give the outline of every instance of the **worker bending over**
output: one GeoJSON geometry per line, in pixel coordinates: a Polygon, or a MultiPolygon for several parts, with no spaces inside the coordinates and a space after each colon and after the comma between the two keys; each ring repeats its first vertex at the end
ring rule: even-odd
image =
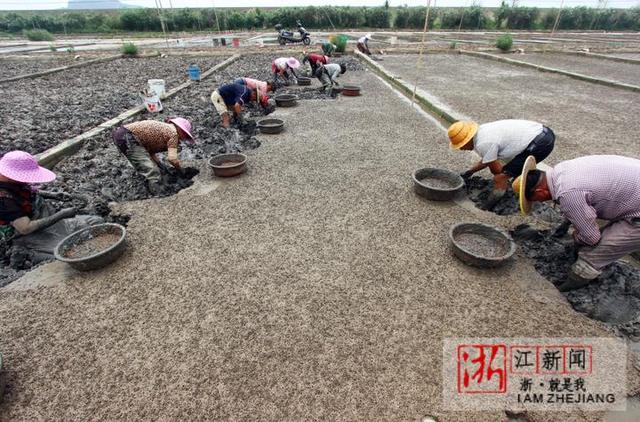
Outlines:
{"type": "Polygon", "coordinates": [[[547,158],[554,148],[555,136],[551,129],[537,122],[524,120],[500,120],[479,125],[472,121],[460,121],[451,125],[448,130],[448,135],[451,148],[459,150],[473,150],[481,157],[480,161],[469,170],[461,174],[462,178],[467,179],[477,172],[488,167],[494,176],[494,189],[483,205],[485,209],[490,210],[504,194],[507,188],[509,179],[518,176],[521,172],[525,161],[529,155],[533,155],[538,163],[547,158]],[[504,166],[501,162],[508,162],[504,166]]]}
{"type": "Polygon", "coordinates": [[[358,39],[357,44],[357,49],[361,52],[369,56],[372,54],[370,50],[368,45],[368,41],[372,39],[371,34],[366,34],[366,35],[358,39]]]}
{"type": "Polygon", "coordinates": [[[113,140],[117,148],[129,161],[138,173],[144,176],[147,181],[149,191],[153,194],[160,194],[162,189],[161,183],[162,178],[159,166],[160,160],[157,154],[163,152],[167,152],[167,161],[177,170],[182,172],[181,164],[178,158],[178,149],[182,140],[192,144],[194,139],[191,133],[192,126],[189,120],[179,117],[168,119],[164,122],[153,120],[144,120],[131,123],[121,126],[114,131],[113,140]]]}
{"type": "Polygon", "coordinates": [[[279,77],[282,79],[285,85],[289,85],[291,76],[293,76],[295,82],[297,76],[295,72],[300,66],[300,62],[296,59],[292,57],[286,58],[283,57],[275,59],[272,63],[272,70],[274,77],[274,83],[277,83],[279,77]]]}
{"type": "Polygon", "coordinates": [[[255,91],[256,95],[255,101],[263,107],[265,114],[269,114],[275,110],[275,101],[269,98],[268,93],[276,91],[276,85],[272,82],[260,81],[260,80],[244,77],[246,78],[237,78],[233,83],[244,85],[255,91]]]}
{"type": "Polygon", "coordinates": [[[335,53],[337,46],[330,42],[324,42],[322,45],[322,50],[325,55],[331,57],[333,53],[334,51],[335,53]]]}
{"type": "Polygon", "coordinates": [[[0,235],[5,242],[9,242],[13,246],[19,246],[24,248],[30,253],[30,260],[35,264],[53,258],[53,251],[55,247],[63,238],[80,229],[103,222],[101,217],[87,215],[77,216],[77,210],[72,207],[55,212],[52,206],[45,199],[60,199],[57,195],[64,194],[42,191],[34,186],[51,182],[56,178],[55,174],[49,170],[40,166],[32,155],[23,151],[11,151],[0,158],[0,235]]]}
{"type": "Polygon", "coordinates": [[[321,92],[330,93],[333,86],[336,85],[340,85],[337,79],[340,75],[345,73],[347,69],[345,64],[338,64],[333,63],[325,65],[320,65],[316,70],[315,75],[322,84],[321,92]]]}
{"type": "Polygon", "coordinates": [[[319,65],[324,65],[328,64],[330,60],[328,56],[323,55],[319,54],[311,53],[312,54],[307,54],[303,57],[302,64],[306,64],[308,62],[311,68],[311,74],[314,75],[319,65]]]}
{"type": "MultiPolygon", "coordinates": [[[[253,102],[258,102],[256,90],[249,88],[247,85],[238,83],[229,83],[221,86],[211,94],[211,100],[216,110],[222,119],[222,126],[226,128],[230,126],[231,112],[241,125],[245,125],[248,121],[243,114],[243,107],[253,102]]],[[[263,96],[260,103],[263,108],[267,108],[270,104],[267,96],[263,96]]]]}
{"type": "Polygon", "coordinates": [[[558,288],[563,292],[585,286],[600,275],[604,267],[626,255],[640,250],[640,160],[614,155],[595,155],[577,158],[559,163],[553,169],[546,172],[536,169],[536,162],[533,156],[527,158],[522,173],[513,183],[513,188],[519,198],[522,214],[528,214],[531,210],[531,202],[552,201],[557,202],[562,213],[572,224],[575,230],[573,235],[575,243],[579,246],[578,258],[571,268],[569,279],[558,288]],[[607,224],[600,230],[597,219],[606,220],[607,224]]]}

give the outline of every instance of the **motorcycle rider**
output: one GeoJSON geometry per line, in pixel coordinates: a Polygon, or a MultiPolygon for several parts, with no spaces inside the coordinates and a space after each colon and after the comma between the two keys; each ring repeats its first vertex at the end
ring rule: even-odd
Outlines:
{"type": "Polygon", "coordinates": [[[290,73],[291,73],[295,79],[294,82],[297,80],[297,76],[294,70],[300,68],[300,62],[296,59],[292,57],[282,57],[275,59],[272,63],[272,70],[274,77],[274,84],[277,84],[279,75],[283,79],[285,85],[289,85],[290,73]]]}
{"type": "Polygon", "coordinates": [[[368,46],[368,41],[371,40],[371,34],[366,34],[365,36],[360,38],[357,43],[357,47],[359,51],[369,56],[372,54],[368,46]]]}

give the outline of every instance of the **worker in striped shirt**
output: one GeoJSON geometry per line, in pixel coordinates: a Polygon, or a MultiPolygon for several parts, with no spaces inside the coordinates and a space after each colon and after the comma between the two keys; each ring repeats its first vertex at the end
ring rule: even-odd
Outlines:
{"type": "Polygon", "coordinates": [[[527,158],[522,173],[513,183],[514,192],[518,193],[522,214],[528,214],[531,209],[531,202],[552,200],[558,203],[561,211],[574,227],[574,240],[580,248],[576,262],[572,265],[569,279],[558,288],[563,292],[585,286],[600,275],[603,268],[620,258],[631,253],[640,251],[640,160],[626,157],[610,155],[593,155],[562,162],[547,172],[536,169],[535,157],[531,156],[527,158]],[[601,230],[596,219],[606,220],[607,224],[601,230]]]}

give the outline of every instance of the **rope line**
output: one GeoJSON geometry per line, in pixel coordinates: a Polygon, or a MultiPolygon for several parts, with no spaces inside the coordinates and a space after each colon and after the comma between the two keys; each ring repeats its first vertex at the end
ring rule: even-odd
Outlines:
{"type": "Polygon", "coordinates": [[[422,36],[421,45],[415,69],[416,75],[412,97],[412,107],[415,103],[415,99],[419,75],[419,71],[421,66],[423,53],[424,53],[426,35],[428,27],[428,21],[430,12],[431,4],[431,0],[427,0],[427,4],[425,20],[422,36]]]}

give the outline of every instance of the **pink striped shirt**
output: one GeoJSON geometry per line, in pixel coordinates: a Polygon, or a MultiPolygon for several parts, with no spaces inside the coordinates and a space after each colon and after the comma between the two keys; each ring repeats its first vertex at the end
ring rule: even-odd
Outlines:
{"type": "Polygon", "coordinates": [[[263,96],[267,95],[267,82],[262,81],[255,79],[245,77],[243,78],[245,82],[248,87],[256,90],[257,94],[257,102],[259,103],[263,96]]]}
{"type": "Polygon", "coordinates": [[[546,173],[550,192],[554,201],[558,202],[561,210],[565,217],[571,221],[577,231],[577,239],[586,245],[594,245],[599,242],[601,235],[596,219],[601,219],[613,221],[640,217],[640,160],[626,157],[610,155],[596,155],[582,157],[562,162],[546,173]]]}

